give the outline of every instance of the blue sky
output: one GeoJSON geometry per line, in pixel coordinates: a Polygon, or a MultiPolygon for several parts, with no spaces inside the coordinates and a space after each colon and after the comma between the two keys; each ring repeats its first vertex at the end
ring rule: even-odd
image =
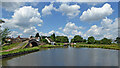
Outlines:
{"type": "Polygon", "coordinates": [[[85,38],[87,39],[89,36],[93,36],[97,39],[100,39],[104,37],[113,39],[117,37],[118,35],[117,31],[118,17],[118,4],[117,2],[113,2],[95,3],[85,3],[71,2],[67,3],[53,2],[54,3],[48,2],[35,2],[37,3],[31,2],[22,2],[18,3],[14,2],[8,3],[10,2],[5,2],[3,3],[2,4],[2,19],[7,22],[4,24],[2,24],[2,28],[6,28],[7,27],[11,30],[11,34],[10,36],[16,37],[19,35],[21,35],[23,37],[28,37],[31,35],[35,35],[36,33],[40,33],[40,35],[46,35],[48,36],[54,33],[57,35],[64,35],[69,37],[69,39],[73,38],[75,34],[76,35],[80,35],[85,38]]]}

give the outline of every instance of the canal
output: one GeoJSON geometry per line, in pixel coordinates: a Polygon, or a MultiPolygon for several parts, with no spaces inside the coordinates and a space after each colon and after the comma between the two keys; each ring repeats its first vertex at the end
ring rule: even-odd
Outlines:
{"type": "Polygon", "coordinates": [[[5,66],[118,66],[118,51],[116,50],[103,49],[97,48],[75,48],[69,47],[67,48],[57,48],[44,50],[44,49],[40,51],[27,54],[14,57],[6,58],[2,60],[2,65],[5,66]]]}

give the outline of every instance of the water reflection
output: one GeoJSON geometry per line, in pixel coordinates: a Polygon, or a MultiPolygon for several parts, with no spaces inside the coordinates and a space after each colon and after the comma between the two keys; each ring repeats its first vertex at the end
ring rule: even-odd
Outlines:
{"type": "Polygon", "coordinates": [[[118,51],[116,50],[101,49],[97,48],[75,48],[70,47],[66,48],[56,48],[47,50],[43,50],[36,52],[20,56],[12,58],[3,59],[3,65],[6,66],[118,66],[118,51]]]}

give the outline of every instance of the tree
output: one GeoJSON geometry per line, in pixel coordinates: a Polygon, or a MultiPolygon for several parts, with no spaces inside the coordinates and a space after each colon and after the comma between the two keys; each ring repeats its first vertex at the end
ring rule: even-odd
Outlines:
{"type": "Polygon", "coordinates": [[[71,43],[74,43],[74,39],[71,39],[71,43]]]}
{"type": "Polygon", "coordinates": [[[100,40],[95,40],[95,44],[100,44],[100,40]]]}
{"type": "Polygon", "coordinates": [[[69,41],[68,37],[66,36],[56,36],[56,40],[54,40],[58,43],[68,43],[69,41]]]}
{"type": "Polygon", "coordinates": [[[82,37],[78,35],[75,35],[73,39],[71,39],[71,42],[75,43],[82,42],[84,41],[82,37]]]}
{"type": "Polygon", "coordinates": [[[101,44],[111,44],[112,42],[112,40],[110,39],[104,38],[101,40],[101,44]]]}
{"type": "Polygon", "coordinates": [[[49,42],[45,39],[41,39],[41,42],[47,43],[49,42]]]}
{"type": "Polygon", "coordinates": [[[40,37],[38,32],[35,37],[40,37]]]}
{"type": "Polygon", "coordinates": [[[3,44],[5,42],[5,38],[10,34],[10,30],[7,28],[6,28],[3,30],[0,29],[0,40],[3,44]]]}
{"type": "Polygon", "coordinates": [[[0,23],[4,23],[6,22],[0,19],[0,23]]]}
{"type": "Polygon", "coordinates": [[[119,44],[120,44],[120,37],[117,37],[115,41],[116,42],[119,44]]]}
{"type": "Polygon", "coordinates": [[[82,41],[86,43],[86,39],[82,39],[84,40],[82,41]]]}
{"type": "Polygon", "coordinates": [[[91,37],[88,37],[88,44],[94,44],[95,43],[95,39],[92,35],[91,37]]]}
{"type": "Polygon", "coordinates": [[[55,40],[55,33],[53,33],[50,37],[54,42],[55,40]]]}

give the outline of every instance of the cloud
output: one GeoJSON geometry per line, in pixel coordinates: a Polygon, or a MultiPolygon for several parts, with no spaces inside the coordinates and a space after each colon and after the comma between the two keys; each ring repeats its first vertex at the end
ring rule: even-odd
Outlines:
{"type": "Polygon", "coordinates": [[[78,33],[78,30],[73,30],[72,33],[74,35],[82,35],[82,32],[80,30],[78,33]]]}
{"type": "Polygon", "coordinates": [[[79,8],[80,10],[80,6],[76,4],[74,5],[61,4],[60,6],[56,11],[62,12],[62,15],[66,15],[70,18],[72,18],[78,15],[79,15],[80,11],[79,8]]]}
{"type": "Polygon", "coordinates": [[[47,34],[52,35],[54,32],[56,36],[67,36],[63,33],[58,32],[60,31],[55,31],[53,30],[51,31],[47,34]]]}
{"type": "Polygon", "coordinates": [[[32,35],[36,35],[34,34],[38,33],[38,31],[35,27],[31,27],[31,28],[26,29],[22,32],[25,34],[30,35],[28,36],[32,35]]]}
{"type": "Polygon", "coordinates": [[[115,39],[118,35],[118,19],[117,17],[114,21],[110,19],[106,18],[102,20],[101,25],[101,26],[94,25],[90,27],[90,28],[84,35],[84,37],[94,36],[96,39],[102,39],[104,37],[112,39],[115,39]]]}
{"type": "Polygon", "coordinates": [[[103,5],[104,6],[100,8],[92,7],[93,8],[86,10],[88,11],[84,11],[80,17],[80,20],[85,21],[94,21],[102,19],[112,14],[113,10],[114,9],[112,9],[110,4],[107,3],[103,5]]]}
{"type": "Polygon", "coordinates": [[[13,15],[11,19],[2,19],[6,22],[3,26],[3,27],[7,27],[13,29],[11,28],[15,28],[24,29],[29,28],[35,25],[40,24],[44,21],[40,19],[41,17],[40,12],[39,14],[37,7],[36,9],[31,7],[32,6],[25,6],[23,7],[22,7],[17,10],[15,10],[13,15]],[[11,26],[11,24],[12,24],[12,25],[11,26]]]}
{"type": "Polygon", "coordinates": [[[49,36],[53,34],[54,32],[56,36],[68,36],[66,35],[65,34],[58,31],[51,30],[51,31],[47,33],[39,32],[40,35],[45,36],[49,36]]]}
{"type": "Polygon", "coordinates": [[[13,37],[17,37],[19,35],[20,36],[24,35],[23,34],[16,31],[11,31],[11,34],[9,36],[13,37]]]}
{"type": "Polygon", "coordinates": [[[21,7],[19,6],[22,6],[26,3],[22,2],[2,2],[2,8],[6,8],[4,9],[8,11],[12,11],[12,12],[17,9],[21,7]]]}
{"type": "Polygon", "coordinates": [[[50,11],[55,10],[55,7],[54,9],[53,4],[48,5],[50,6],[45,6],[42,10],[42,14],[43,16],[47,15],[51,15],[53,13],[50,11]]]}
{"type": "Polygon", "coordinates": [[[109,1],[110,2],[115,0],[54,0],[57,2],[108,2],[109,1]]]}
{"type": "Polygon", "coordinates": [[[74,32],[76,32],[76,31],[84,28],[81,26],[76,26],[75,23],[69,22],[65,25],[65,26],[63,30],[63,32],[67,34],[71,33],[71,32],[75,34],[74,32]]]}
{"type": "Polygon", "coordinates": [[[60,30],[62,30],[62,27],[57,28],[60,30]]]}

